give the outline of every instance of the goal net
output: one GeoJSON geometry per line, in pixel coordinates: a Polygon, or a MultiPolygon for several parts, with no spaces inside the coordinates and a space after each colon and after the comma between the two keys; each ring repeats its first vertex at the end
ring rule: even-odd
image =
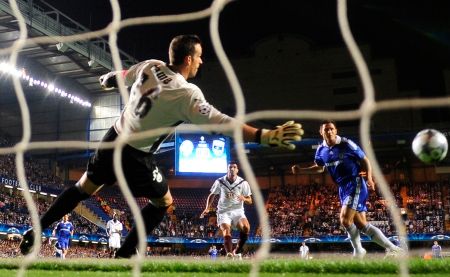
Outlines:
{"type": "MultiPolygon", "coordinates": [[[[300,123],[304,120],[319,120],[332,118],[337,121],[344,120],[360,120],[359,131],[362,147],[373,164],[374,175],[383,197],[390,203],[396,202],[383,175],[371,142],[371,119],[378,113],[386,111],[450,106],[449,97],[403,99],[376,101],[376,94],[369,70],[364,58],[352,35],[347,16],[347,0],[337,0],[337,8],[339,28],[343,39],[353,61],[363,88],[363,100],[356,109],[340,111],[306,110],[299,110],[294,107],[288,110],[266,110],[255,112],[247,112],[245,97],[235,70],[227,55],[221,40],[221,33],[219,29],[219,20],[222,12],[230,1],[224,0],[214,0],[209,8],[190,13],[141,17],[125,19],[121,18],[121,12],[118,0],[110,0],[113,18],[106,28],[93,31],[80,30],[80,32],[62,36],[47,36],[29,37],[27,21],[23,14],[24,1],[10,0],[7,4],[17,20],[20,32],[19,38],[8,48],[0,49],[0,55],[8,57],[8,64],[15,67],[19,54],[27,45],[60,43],[60,48],[65,43],[73,43],[107,36],[114,70],[124,69],[123,56],[117,45],[118,32],[125,28],[142,25],[183,23],[208,18],[210,37],[214,51],[230,85],[236,105],[235,114],[238,124],[231,126],[202,126],[203,131],[233,130],[238,159],[252,190],[261,225],[262,235],[262,242],[256,254],[251,273],[252,277],[258,274],[261,261],[269,257],[271,236],[269,223],[263,197],[245,150],[241,128],[243,123],[265,120],[294,119],[300,123]]],[[[81,140],[31,141],[31,120],[30,107],[25,98],[21,72],[11,75],[15,93],[19,103],[23,132],[20,142],[10,147],[0,148],[0,155],[15,154],[18,179],[31,216],[36,235],[36,245],[33,251],[23,259],[19,275],[24,276],[27,267],[36,261],[41,244],[39,237],[42,231],[39,225],[39,215],[27,184],[24,166],[24,157],[28,151],[39,149],[94,149],[99,145],[89,141],[81,140]]],[[[121,134],[114,143],[104,144],[102,147],[115,149],[114,166],[118,179],[118,183],[124,196],[128,203],[137,227],[139,240],[139,253],[134,260],[134,276],[139,276],[144,254],[146,250],[146,236],[140,209],[127,186],[120,164],[122,149],[129,140],[158,136],[175,130],[171,128],[164,128],[133,134],[121,134]]],[[[406,231],[397,207],[392,204],[389,208],[399,236],[407,238],[406,231]]],[[[119,91],[124,104],[127,102],[129,93],[125,87],[123,78],[118,78],[119,91]]],[[[400,274],[408,277],[407,260],[400,260],[400,274]]],[[[314,134],[317,130],[305,130],[307,136],[314,134]]],[[[179,130],[188,130],[189,126],[181,126],[179,130]]],[[[83,102],[82,98],[75,101],[83,102]]]]}

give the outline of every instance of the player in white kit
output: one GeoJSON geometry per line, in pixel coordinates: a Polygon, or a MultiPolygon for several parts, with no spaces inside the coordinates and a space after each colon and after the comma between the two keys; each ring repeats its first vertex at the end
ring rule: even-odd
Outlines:
{"type": "Polygon", "coordinates": [[[115,256],[115,252],[120,248],[121,244],[121,237],[123,228],[123,224],[117,219],[119,218],[118,214],[114,213],[112,219],[108,221],[106,226],[107,232],[108,237],[109,237],[108,241],[110,253],[110,257],[114,257],[115,256]]]}
{"type": "Polygon", "coordinates": [[[224,247],[227,257],[236,257],[241,260],[243,247],[248,238],[250,230],[250,225],[244,211],[244,204],[252,204],[251,190],[249,184],[241,177],[237,175],[239,171],[238,166],[236,162],[230,162],[228,165],[227,175],[224,176],[216,180],[213,185],[208,196],[205,210],[202,212],[201,217],[207,215],[210,211],[216,195],[220,195],[217,206],[217,222],[222,232],[224,240],[224,247]],[[235,249],[233,250],[231,231],[233,226],[237,227],[240,232],[240,237],[235,249]]]}
{"type": "Polygon", "coordinates": [[[307,259],[305,260],[309,259],[309,248],[304,241],[303,243],[302,241],[302,244],[299,249],[299,251],[301,259],[307,259]]]}

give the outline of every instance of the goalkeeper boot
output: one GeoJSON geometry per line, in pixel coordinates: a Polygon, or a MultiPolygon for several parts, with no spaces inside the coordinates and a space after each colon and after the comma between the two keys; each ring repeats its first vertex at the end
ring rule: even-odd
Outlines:
{"type": "Polygon", "coordinates": [[[23,235],[22,241],[20,243],[20,247],[19,245],[20,250],[23,255],[26,255],[30,253],[33,247],[34,243],[34,233],[33,229],[28,229],[23,235]]]}

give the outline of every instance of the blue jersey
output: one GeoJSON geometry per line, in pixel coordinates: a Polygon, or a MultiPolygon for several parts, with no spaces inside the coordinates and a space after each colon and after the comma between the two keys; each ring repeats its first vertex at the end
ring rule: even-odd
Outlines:
{"type": "Polygon", "coordinates": [[[337,136],[336,144],[330,147],[326,144],[325,140],[318,148],[315,157],[315,163],[320,166],[325,166],[333,179],[339,186],[339,196],[341,204],[349,207],[359,212],[367,212],[366,202],[368,197],[368,192],[366,183],[364,179],[360,177],[361,165],[360,161],[365,157],[365,154],[359,146],[352,141],[346,138],[337,136]]]}
{"type": "Polygon", "coordinates": [[[71,235],[71,231],[72,232],[74,228],[72,223],[68,221],[67,222],[61,221],[57,226],[55,232],[59,240],[60,239],[70,239],[71,235]]]}
{"type": "Polygon", "coordinates": [[[213,259],[217,258],[218,254],[218,249],[210,249],[209,252],[211,258],[213,259]]]}
{"type": "Polygon", "coordinates": [[[315,163],[320,166],[325,166],[333,180],[339,185],[346,185],[349,180],[359,176],[361,169],[360,160],[364,158],[365,154],[359,146],[349,139],[343,137],[337,136],[336,145],[329,147],[325,141],[318,147],[315,156],[315,163]]]}
{"type": "Polygon", "coordinates": [[[440,258],[441,256],[441,246],[439,245],[433,245],[432,248],[432,256],[435,258],[440,258]]]}

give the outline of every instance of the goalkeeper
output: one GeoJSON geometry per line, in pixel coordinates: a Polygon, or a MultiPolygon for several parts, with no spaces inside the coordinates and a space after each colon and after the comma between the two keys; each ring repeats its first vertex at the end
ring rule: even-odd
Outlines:
{"type": "MultiPolygon", "coordinates": [[[[201,90],[194,84],[187,82],[188,79],[195,77],[202,62],[202,43],[197,35],[181,35],[172,39],[169,48],[169,64],[156,60],[148,60],[135,65],[128,70],[109,73],[100,77],[100,83],[105,90],[117,87],[117,77],[120,73],[124,78],[126,86],[130,86],[130,97],[120,117],[103,137],[102,142],[113,142],[120,133],[133,133],[167,127],[173,127],[185,122],[196,124],[217,124],[236,123],[235,119],[222,113],[207,102],[201,90]]],[[[169,134],[131,141],[123,148],[122,159],[122,167],[128,185],[134,197],[146,197],[151,201],[141,210],[147,234],[151,233],[155,227],[159,225],[173,200],[165,177],[158,167],[153,155],[167,136],[169,134]]],[[[88,162],[87,170],[77,183],[60,194],[46,213],[41,217],[40,222],[43,229],[47,228],[54,222],[75,208],[82,201],[88,198],[102,187],[112,185],[117,181],[113,166],[113,149],[98,149],[88,162]]],[[[291,120],[272,130],[254,128],[246,124],[241,125],[245,142],[254,142],[273,147],[283,147],[291,150],[295,148],[294,142],[300,140],[303,133],[301,125],[291,120]]],[[[127,258],[135,254],[138,240],[136,228],[133,227],[115,256],[127,258]]],[[[29,254],[34,243],[34,232],[31,228],[25,232],[20,247],[22,254],[29,254]]],[[[230,130],[226,135],[233,135],[230,130]]]]}

